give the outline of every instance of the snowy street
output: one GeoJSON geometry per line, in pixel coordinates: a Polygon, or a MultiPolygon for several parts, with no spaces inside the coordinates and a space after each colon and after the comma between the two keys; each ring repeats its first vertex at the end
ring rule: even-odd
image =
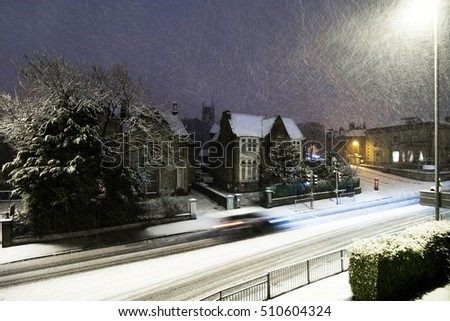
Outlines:
{"type": "MultiPolygon", "coordinates": [[[[196,300],[218,290],[265,273],[270,270],[326,253],[346,248],[356,239],[387,233],[397,232],[411,225],[433,220],[434,208],[418,205],[418,190],[427,188],[429,183],[407,179],[359,167],[357,171],[361,178],[362,194],[355,195],[355,201],[336,205],[333,198],[317,201],[313,210],[293,205],[284,206],[270,210],[290,218],[278,232],[221,244],[214,238],[184,243],[185,249],[174,246],[157,250],[145,249],[145,243],[128,244],[85,251],[4,265],[13,274],[0,277],[0,283],[8,284],[14,278],[23,278],[26,282],[0,288],[0,299],[7,300],[196,300]],[[372,186],[375,175],[380,181],[380,189],[376,192],[372,186]],[[29,267],[42,265],[46,269],[34,271],[29,267]],[[201,248],[189,251],[190,243],[194,249],[201,243],[201,248]],[[27,272],[20,273],[20,269],[25,266],[27,272]]],[[[148,229],[149,235],[161,235],[207,229],[220,216],[226,215],[226,211],[200,214],[197,220],[159,226],[148,229]]],[[[230,212],[242,212],[254,210],[259,208],[244,208],[230,212]]]]}
{"type": "Polygon", "coordinates": [[[419,205],[413,205],[401,209],[365,215],[294,230],[210,247],[198,250],[126,264],[122,264],[91,271],[79,273],[75,270],[69,275],[0,289],[0,299],[5,300],[128,300],[132,299],[145,300],[187,300],[198,299],[211,292],[263,273],[270,269],[282,266],[314,256],[349,246],[354,239],[398,230],[415,223],[432,220],[432,208],[426,208],[419,205]]]}

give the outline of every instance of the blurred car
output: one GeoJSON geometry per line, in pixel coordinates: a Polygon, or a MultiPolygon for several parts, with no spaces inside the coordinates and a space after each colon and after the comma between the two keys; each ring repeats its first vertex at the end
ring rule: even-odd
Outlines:
{"type": "Polygon", "coordinates": [[[244,232],[254,234],[272,231],[273,225],[271,222],[271,217],[260,212],[252,212],[254,213],[249,213],[234,215],[227,216],[220,219],[218,223],[212,226],[215,231],[222,232],[244,232]]]}

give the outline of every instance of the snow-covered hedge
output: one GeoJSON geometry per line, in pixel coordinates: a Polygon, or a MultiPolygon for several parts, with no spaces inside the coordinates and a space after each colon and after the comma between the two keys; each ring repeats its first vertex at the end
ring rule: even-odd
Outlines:
{"type": "Polygon", "coordinates": [[[419,226],[410,228],[399,234],[367,239],[355,243],[350,250],[349,280],[355,300],[406,300],[414,298],[416,294],[425,291],[434,286],[448,280],[450,276],[450,222],[441,221],[423,224],[419,226]]]}

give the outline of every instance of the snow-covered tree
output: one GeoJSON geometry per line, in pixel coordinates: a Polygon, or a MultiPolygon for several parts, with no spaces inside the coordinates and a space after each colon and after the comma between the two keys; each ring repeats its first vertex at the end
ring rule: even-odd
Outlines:
{"type": "Polygon", "coordinates": [[[70,231],[133,221],[139,213],[133,181],[135,174],[131,168],[124,166],[106,167],[101,165],[111,152],[108,144],[111,140],[121,144],[132,130],[141,129],[140,134],[146,138],[163,139],[166,134],[159,124],[162,116],[140,102],[139,97],[141,88],[132,81],[125,68],[117,66],[105,71],[95,68],[90,73],[57,57],[36,56],[28,60],[28,65],[21,73],[21,89],[16,98],[4,95],[0,98],[0,128],[9,142],[17,151],[17,156],[12,162],[5,164],[3,171],[10,176],[9,181],[24,199],[25,211],[35,233],[39,234],[57,231],[70,231]],[[126,134],[124,130],[125,123],[127,128],[126,134]]]}
{"type": "Polygon", "coordinates": [[[269,153],[269,157],[265,161],[263,169],[264,180],[266,184],[281,183],[293,183],[301,181],[302,177],[305,176],[305,170],[302,164],[301,153],[297,146],[290,142],[282,142],[271,148],[269,153]]]}

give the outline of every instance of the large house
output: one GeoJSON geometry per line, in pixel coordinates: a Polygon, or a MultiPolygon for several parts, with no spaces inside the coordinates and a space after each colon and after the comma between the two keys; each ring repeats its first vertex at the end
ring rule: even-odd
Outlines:
{"type": "Polygon", "coordinates": [[[260,190],[261,171],[271,149],[284,142],[290,142],[297,148],[301,158],[302,148],[302,142],[304,137],[298,127],[292,119],[279,116],[266,116],[242,114],[225,111],[222,115],[220,122],[220,128],[215,127],[217,130],[209,147],[209,165],[214,185],[231,192],[254,192],[260,190]]]}
{"type": "Polygon", "coordinates": [[[172,142],[174,150],[174,167],[172,168],[161,169],[159,173],[159,186],[155,186],[158,194],[172,192],[184,194],[189,193],[191,186],[195,179],[194,160],[194,145],[189,134],[186,129],[179,116],[177,110],[174,110],[170,112],[162,112],[165,120],[172,134],[172,142]]]}
{"type": "Polygon", "coordinates": [[[183,194],[188,193],[195,178],[193,166],[194,162],[194,147],[189,135],[178,114],[177,103],[173,103],[172,108],[165,105],[157,107],[148,106],[152,111],[153,132],[148,133],[147,123],[140,123],[130,116],[119,107],[112,112],[106,127],[105,136],[109,138],[114,149],[115,155],[124,155],[120,157],[112,157],[110,166],[123,166],[133,169],[138,182],[138,193],[151,196],[183,194]]]}
{"type": "MultiPolygon", "coordinates": [[[[139,167],[142,177],[142,181],[145,182],[145,193],[148,195],[177,195],[189,193],[191,186],[195,179],[194,165],[194,145],[178,114],[177,104],[173,103],[172,111],[162,107],[157,111],[162,116],[163,120],[160,126],[160,130],[167,133],[167,141],[159,142],[148,141],[143,143],[133,144],[129,144],[135,149],[134,152],[136,156],[131,164],[135,169],[139,167]]],[[[132,137],[130,141],[134,141],[132,137]]]]}

